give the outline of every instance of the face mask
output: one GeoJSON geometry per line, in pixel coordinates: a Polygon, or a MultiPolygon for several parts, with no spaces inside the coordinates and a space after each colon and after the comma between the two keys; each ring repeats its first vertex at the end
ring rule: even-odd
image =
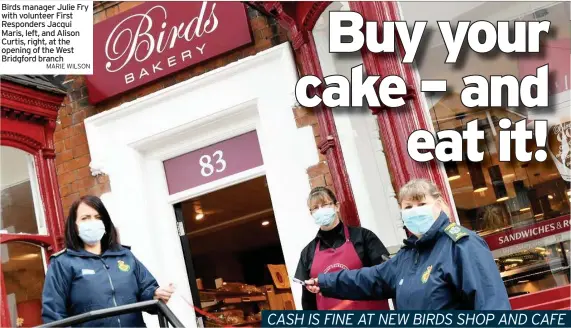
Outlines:
{"type": "Polygon", "coordinates": [[[433,210],[431,205],[425,205],[421,206],[402,210],[402,217],[404,224],[410,232],[417,235],[421,235],[427,232],[431,227],[435,221],[433,214],[433,210]]]}
{"type": "Polygon", "coordinates": [[[322,207],[312,214],[316,224],[320,226],[328,226],[332,224],[335,218],[335,209],[331,207],[322,207]]]}
{"type": "Polygon", "coordinates": [[[93,245],[100,241],[105,233],[105,228],[104,223],[100,220],[90,220],[88,221],[82,222],[78,224],[78,232],[79,236],[85,244],[89,245],[93,245]]]}

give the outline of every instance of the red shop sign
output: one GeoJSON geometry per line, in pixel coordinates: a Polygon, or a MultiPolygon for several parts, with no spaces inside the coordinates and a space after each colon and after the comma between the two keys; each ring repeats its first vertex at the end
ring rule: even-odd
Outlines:
{"type": "Polygon", "coordinates": [[[490,249],[494,250],[530,241],[561,233],[570,231],[570,215],[566,215],[557,218],[548,220],[520,228],[507,230],[484,237],[490,249]]]}
{"type": "Polygon", "coordinates": [[[163,162],[165,170],[169,194],[174,194],[195,187],[238,173],[263,165],[263,161],[256,130],[242,135],[205,147],[168,160],[163,162]]]}
{"type": "Polygon", "coordinates": [[[157,79],[251,43],[252,39],[245,7],[239,2],[146,2],[125,12],[94,25],[94,74],[86,77],[90,103],[97,103],[116,95],[148,83],[157,79]]]}

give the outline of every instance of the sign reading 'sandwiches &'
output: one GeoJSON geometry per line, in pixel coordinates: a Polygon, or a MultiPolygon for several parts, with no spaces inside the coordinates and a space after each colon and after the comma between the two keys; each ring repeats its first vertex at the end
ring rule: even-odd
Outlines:
{"type": "Polygon", "coordinates": [[[111,97],[155,80],[193,65],[251,43],[252,39],[245,7],[241,2],[146,2],[118,15],[94,25],[94,74],[86,77],[90,103],[97,103],[111,97]]]}
{"type": "Polygon", "coordinates": [[[569,214],[556,218],[538,222],[528,226],[514,229],[510,229],[484,237],[491,250],[494,250],[546,237],[561,233],[568,232],[571,230],[571,223],[569,214]]]}

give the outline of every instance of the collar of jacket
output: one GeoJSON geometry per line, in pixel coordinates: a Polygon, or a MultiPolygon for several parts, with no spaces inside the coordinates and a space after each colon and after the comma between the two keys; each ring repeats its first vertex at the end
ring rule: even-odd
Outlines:
{"type": "Polygon", "coordinates": [[[338,225],[333,228],[332,230],[328,231],[326,231],[319,229],[318,233],[317,231],[316,240],[318,238],[322,240],[323,240],[324,236],[327,234],[331,233],[337,235],[341,238],[342,238],[344,234],[344,230],[343,228],[344,226],[341,220],[340,219],[338,225]]]}
{"type": "Polygon", "coordinates": [[[440,236],[443,232],[443,230],[446,226],[450,224],[448,216],[442,211],[439,216],[436,220],[432,226],[420,239],[414,235],[411,235],[408,239],[404,240],[405,247],[418,248],[422,248],[431,246],[440,236]]]}
{"type": "Polygon", "coordinates": [[[95,258],[102,257],[115,256],[119,256],[126,255],[127,253],[127,248],[121,245],[120,245],[115,249],[110,249],[104,252],[103,254],[99,255],[94,254],[89,252],[84,249],[78,250],[78,251],[70,249],[67,249],[66,253],[72,256],[83,257],[91,257],[95,258]]]}

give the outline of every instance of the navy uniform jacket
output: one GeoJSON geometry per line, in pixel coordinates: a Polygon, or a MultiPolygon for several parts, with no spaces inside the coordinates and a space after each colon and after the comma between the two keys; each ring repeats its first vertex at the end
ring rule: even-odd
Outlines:
{"type": "Polygon", "coordinates": [[[429,231],[419,239],[414,236],[405,241],[405,246],[390,260],[376,266],[354,270],[346,270],[329,274],[320,274],[317,279],[323,296],[349,300],[394,299],[398,310],[511,310],[506,290],[492,255],[485,241],[475,233],[455,224],[450,224],[447,216],[442,212],[429,231]]]}
{"type": "MultiPolygon", "coordinates": [[[[50,262],[46,276],[42,298],[42,316],[44,323],[55,321],[86,312],[153,299],[155,290],[159,287],[156,281],[149,271],[136,258],[128,248],[121,246],[114,250],[108,250],[100,256],[88,252],[84,250],[78,251],[67,249],[52,256],[50,262]]],[[[134,313],[88,322],[84,326],[115,327],[146,327],[141,313],[134,313]]]]}

